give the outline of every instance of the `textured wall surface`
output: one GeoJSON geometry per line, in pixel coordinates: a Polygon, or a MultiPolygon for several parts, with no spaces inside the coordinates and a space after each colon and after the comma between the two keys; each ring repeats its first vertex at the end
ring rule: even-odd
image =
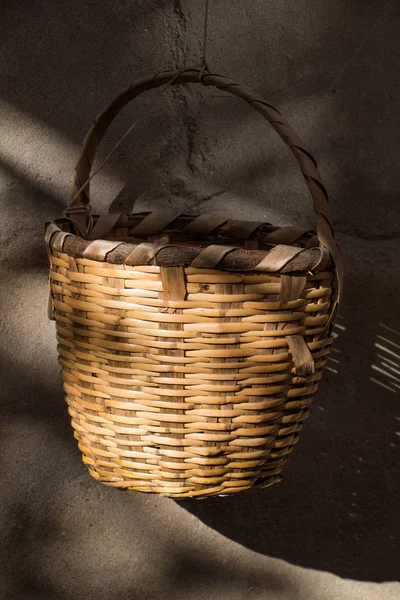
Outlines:
{"type": "MultiPolygon", "coordinates": [[[[43,240],[43,222],[61,214],[81,142],[95,114],[129,81],[149,73],[198,62],[201,51],[203,3],[192,0],[79,0],[27,0],[18,3],[4,0],[0,4],[0,134],[1,380],[0,459],[1,479],[0,598],[10,599],[215,599],[396,599],[400,593],[399,579],[400,311],[399,109],[400,7],[396,0],[211,1],[208,60],[213,71],[222,72],[254,88],[280,109],[316,155],[329,190],[346,269],[346,291],[337,331],[340,335],[310,417],[279,486],[229,498],[176,502],[164,498],[117,492],[89,479],[74,442],[61,389],[53,323],[47,320],[47,258],[43,240]]],[[[102,158],[139,114],[145,117],[92,184],[92,199],[97,210],[134,206],[138,209],[168,205],[187,211],[211,211],[279,224],[311,224],[313,217],[307,191],[291,154],[256,113],[222,93],[194,85],[160,94],[150,92],[126,109],[100,150],[102,158]]]]}

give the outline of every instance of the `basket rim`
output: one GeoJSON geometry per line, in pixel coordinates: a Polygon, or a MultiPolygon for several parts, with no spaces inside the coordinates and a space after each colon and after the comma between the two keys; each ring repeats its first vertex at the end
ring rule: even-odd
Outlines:
{"type": "Polygon", "coordinates": [[[111,213],[94,217],[96,223],[93,233],[103,233],[88,240],[75,234],[69,219],[64,218],[46,223],[45,238],[49,251],[63,252],[72,258],[79,258],[125,266],[142,266],[215,268],[228,271],[245,271],[250,270],[275,273],[317,273],[335,269],[329,250],[319,245],[313,230],[296,227],[275,227],[269,223],[228,219],[219,215],[219,225],[215,226],[215,215],[183,215],[176,213],[167,218],[164,210],[131,214],[111,213]],[[111,236],[113,230],[124,225],[130,227],[130,235],[111,236]]]}

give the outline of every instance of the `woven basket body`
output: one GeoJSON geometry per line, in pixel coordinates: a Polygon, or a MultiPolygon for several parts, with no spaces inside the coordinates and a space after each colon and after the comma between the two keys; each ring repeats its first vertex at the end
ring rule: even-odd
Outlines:
{"type": "MultiPolygon", "coordinates": [[[[277,229],[267,224],[234,221],[217,215],[190,217],[167,211],[134,215],[110,215],[91,219],[89,239],[77,234],[88,214],[72,212],[69,217],[48,225],[46,234],[51,264],[52,313],[56,322],[60,363],[69,410],[80,450],[92,476],[110,486],[177,497],[228,494],[276,482],[298,436],[316,390],[331,342],[332,311],[336,296],[335,248],[320,243],[320,236],[294,228],[277,229]]],[[[76,189],[86,181],[77,167],[76,189]]]]}

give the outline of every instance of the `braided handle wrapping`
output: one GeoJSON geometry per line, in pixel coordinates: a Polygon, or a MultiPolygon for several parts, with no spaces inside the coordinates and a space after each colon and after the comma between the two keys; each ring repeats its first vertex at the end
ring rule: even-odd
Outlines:
{"type": "Polygon", "coordinates": [[[298,163],[305,179],[311,195],[316,216],[316,230],[320,245],[327,248],[331,254],[336,266],[340,289],[342,285],[342,269],[340,253],[334,238],[332,220],[327,191],[318,172],[317,163],[302,141],[287,122],[280,112],[255,92],[224,76],[210,73],[200,68],[191,68],[185,70],[167,71],[137,80],[119,93],[113,100],[96,118],[84,141],[83,148],[75,168],[75,176],[71,187],[68,212],[71,219],[77,226],[78,230],[88,230],[90,208],[89,185],[81,189],[88,180],[97,149],[112,122],[125,105],[143,92],[168,84],[201,83],[208,86],[212,86],[234,95],[245,101],[266,119],[290,148],[298,163]]]}

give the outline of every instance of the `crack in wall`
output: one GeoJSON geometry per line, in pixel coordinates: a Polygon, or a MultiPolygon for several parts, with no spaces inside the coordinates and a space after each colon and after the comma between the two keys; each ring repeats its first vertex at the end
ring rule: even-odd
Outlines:
{"type": "MultiPolygon", "coordinates": [[[[185,165],[189,171],[193,173],[196,171],[195,160],[197,153],[195,142],[198,125],[199,109],[197,104],[194,100],[193,94],[181,86],[177,86],[173,92],[174,101],[182,107],[181,115],[179,117],[182,121],[182,126],[186,141],[186,150],[185,165]]],[[[182,69],[187,63],[189,53],[188,32],[188,17],[182,0],[173,0],[171,17],[167,21],[166,26],[168,35],[171,41],[171,48],[175,66],[182,69]]]]}
{"type": "Polygon", "coordinates": [[[187,35],[187,17],[182,6],[181,0],[173,0],[172,17],[170,27],[171,36],[174,41],[172,48],[175,59],[178,66],[182,66],[186,60],[188,52],[188,45],[186,39],[187,35]]]}
{"type": "Polygon", "coordinates": [[[173,11],[180,19],[185,20],[185,15],[182,8],[181,1],[179,0],[174,0],[173,3],[173,11]]]}

